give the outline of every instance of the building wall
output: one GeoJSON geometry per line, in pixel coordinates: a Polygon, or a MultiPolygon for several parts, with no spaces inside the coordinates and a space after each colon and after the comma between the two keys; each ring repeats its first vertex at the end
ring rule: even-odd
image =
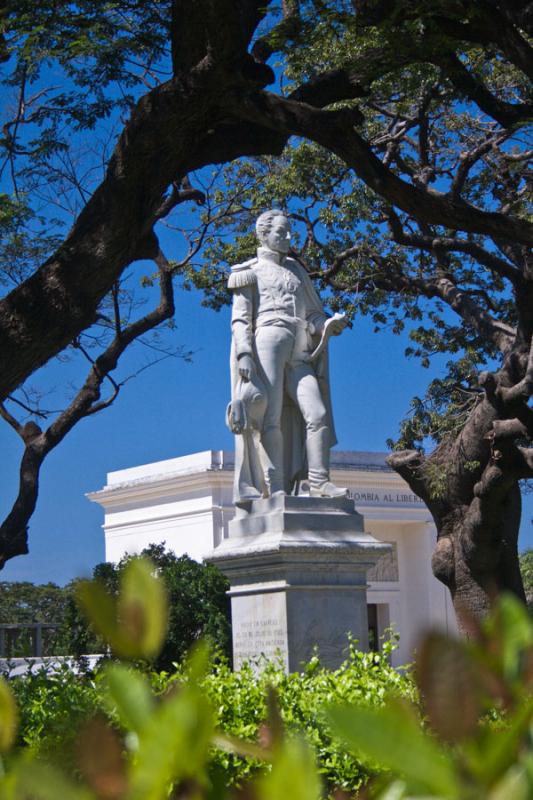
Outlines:
{"type": "MultiPolygon", "coordinates": [[[[455,619],[447,591],[432,575],[429,562],[437,534],[429,512],[398,475],[388,468],[382,453],[332,452],[332,479],[339,485],[348,487],[358,510],[365,518],[365,529],[378,539],[394,544],[394,554],[382,560],[369,576],[368,603],[376,606],[375,612],[379,636],[391,625],[400,635],[400,646],[393,659],[395,664],[409,663],[421,633],[431,626],[455,632],[455,619]]],[[[102,505],[105,512],[104,525],[106,560],[117,561],[127,553],[137,553],[150,544],[163,542],[178,555],[186,554],[200,561],[228,535],[228,524],[234,515],[232,500],[233,453],[221,451],[206,451],[187,456],[109,473],[105,487],[88,495],[89,499],[102,505]]]]}

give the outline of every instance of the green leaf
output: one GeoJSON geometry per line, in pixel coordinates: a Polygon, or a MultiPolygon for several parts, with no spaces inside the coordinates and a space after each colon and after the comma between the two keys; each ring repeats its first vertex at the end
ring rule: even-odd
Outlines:
{"type": "Polygon", "coordinates": [[[11,747],[15,738],[17,729],[18,715],[16,704],[12,691],[4,679],[0,679],[0,752],[7,752],[11,747]]]}
{"type": "Polygon", "coordinates": [[[22,761],[18,766],[15,785],[16,797],[25,798],[29,797],[33,800],[96,800],[94,795],[87,789],[77,785],[67,778],[58,770],[48,764],[33,762],[22,761]]]}
{"type": "Polygon", "coordinates": [[[521,765],[513,765],[507,772],[488,796],[486,800],[530,800],[532,787],[529,781],[525,768],[521,765]]]}
{"type": "Polygon", "coordinates": [[[521,667],[524,652],[528,649],[533,647],[533,624],[527,607],[513,595],[507,593],[500,596],[495,610],[488,623],[497,627],[498,634],[501,638],[502,655],[502,664],[505,677],[512,680],[517,677],[521,667]]]}
{"type": "Polygon", "coordinates": [[[290,800],[318,800],[321,796],[321,786],[312,750],[306,742],[300,738],[284,739],[283,747],[277,748],[272,765],[272,769],[259,779],[256,786],[258,800],[280,800],[280,798],[290,798],[290,800]]]}
{"type": "Polygon", "coordinates": [[[425,795],[423,796],[417,793],[416,798],[412,795],[408,794],[407,787],[404,781],[396,780],[391,783],[376,796],[376,800],[442,800],[434,795],[425,795]]]}
{"type": "Polygon", "coordinates": [[[210,650],[209,646],[204,640],[195,644],[190,651],[186,660],[186,671],[188,678],[188,683],[193,686],[200,684],[207,674],[210,666],[210,650]]]}
{"type": "Polygon", "coordinates": [[[386,787],[378,796],[378,800],[405,800],[407,791],[406,783],[402,781],[394,781],[386,787]]]}
{"type": "Polygon", "coordinates": [[[523,738],[527,732],[533,719],[533,697],[528,697],[513,714],[509,714],[505,720],[505,726],[499,730],[490,727],[486,729],[486,735],[480,738],[479,743],[473,743],[471,747],[466,746],[465,750],[471,770],[488,786],[492,783],[511,766],[516,759],[523,738]]]}
{"type": "Polygon", "coordinates": [[[437,632],[433,632],[425,636],[417,652],[415,676],[424,702],[424,708],[432,730],[442,739],[453,742],[463,739],[473,734],[477,727],[481,712],[480,691],[480,681],[475,669],[475,665],[463,643],[437,632]]]}
{"type": "Polygon", "coordinates": [[[105,683],[108,695],[107,699],[108,703],[116,712],[122,725],[128,730],[138,733],[146,726],[155,707],[154,699],[150,685],[147,679],[142,673],[133,670],[123,665],[114,664],[107,667],[105,673],[105,683]]]}
{"type": "Polygon", "coordinates": [[[94,791],[100,800],[118,800],[124,796],[127,790],[127,778],[126,774],[127,766],[123,743],[117,731],[101,715],[97,715],[83,724],[77,740],[77,767],[86,782],[94,791]]]}
{"type": "Polygon", "coordinates": [[[336,707],[329,710],[328,715],[333,731],[343,739],[355,756],[364,755],[405,778],[409,788],[449,798],[459,798],[459,788],[452,761],[433,739],[422,732],[420,724],[405,705],[394,699],[389,699],[385,707],[377,709],[358,707],[336,707]]]}
{"type": "Polygon", "coordinates": [[[80,582],[76,588],[76,596],[79,604],[91,623],[92,627],[110,644],[114,646],[120,638],[116,622],[116,603],[114,599],[106,590],[102,583],[96,580],[92,581],[85,580],[80,582]]]}
{"type": "Polygon", "coordinates": [[[163,642],[167,626],[168,608],[163,582],[154,575],[155,569],[150,560],[143,558],[132,558],[126,565],[123,571],[118,599],[114,599],[99,581],[82,581],[77,589],[79,602],[95,630],[106,640],[117,655],[127,658],[152,658],[157,655],[163,642]]]}
{"type": "Polygon", "coordinates": [[[169,789],[173,782],[190,778],[201,784],[205,781],[206,768],[214,727],[213,715],[210,704],[199,689],[187,686],[166,697],[140,733],[138,753],[130,774],[130,792],[127,800],[162,800],[167,797],[169,789]]]}
{"type": "Polygon", "coordinates": [[[168,609],[165,590],[163,581],[156,577],[154,565],[147,559],[143,558],[131,559],[124,570],[117,607],[119,621],[123,628],[125,635],[137,644],[140,655],[149,658],[157,655],[163,642],[167,627],[168,609]]]}

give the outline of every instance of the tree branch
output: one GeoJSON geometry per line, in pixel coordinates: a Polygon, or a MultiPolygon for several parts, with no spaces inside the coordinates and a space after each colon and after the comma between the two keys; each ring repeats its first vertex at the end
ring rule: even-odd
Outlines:
{"type": "Polygon", "coordinates": [[[510,405],[518,401],[522,401],[527,402],[533,393],[533,339],[530,346],[529,355],[525,371],[524,377],[513,386],[509,387],[502,386],[498,387],[497,392],[498,396],[506,405],[510,405]]]}
{"type": "Polygon", "coordinates": [[[23,425],[5,408],[4,404],[0,403],[0,415],[13,429],[22,439],[22,433],[23,425]]]}
{"type": "Polygon", "coordinates": [[[173,182],[171,191],[167,198],[162,203],[155,213],[156,220],[162,219],[168,215],[176,206],[184,202],[193,201],[198,205],[204,205],[206,200],[205,194],[201,191],[192,187],[188,175],[182,179],[181,184],[173,182]]]}
{"type": "MultiPolygon", "coordinates": [[[[385,291],[397,293],[406,292],[415,296],[423,295],[428,298],[437,297],[443,301],[468,325],[491,341],[502,352],[507,352],[513,343],[516,335],[515,329],[493,317],[478,304],[469,294],[468,290],[462,290],[455,284],[450,276],[438,273],[432,277],[424,278],[407,274],[393,262],[382,257],[376,253],[369,253],[368,256],[379,265],[381,272],[368,277],[374,286],[385,291]]],[[[337,273],[342,267],[343,256],[349,257],[350,251],[340,254],[341,262],[338,266],[337,273]]],[[[327,270],[323,277],[332,277],[327,270]]],[[[353,248],[356,253],[359,248],[353,248]]]]}
{"type": "Polygon", "coordinates": [[[172,60],[174,75],[178,76],[187,72],[194,68],[202,68],[208,60],[216,64],[248,60],[253,61],[247,53],[248,46],[255,30],[270,4],[270,0],[195,0],[172,0],[171,13],[171,30],[172,60]]]}
{"type": "Polygon", "coordinates": [[[533,448],[528,448],[519,446],[517,449],[520,458],[519,475],[520,479],[529,479],[533,478],[533,448]]]}
{"type": "Polygon", "coordinates": [[[483,112],[496,121],[504,128],[515,128],[528,123],[533,113],[533,104],[511,104],[500,100],[479,80],[464,66],[456,54],[444,50],[433,55],[432,61],[443,69],[446,75],[461,93],[470,98],[483,112]]]}
{"type": "Polygon", "coordinates": [[[416,450],[405,450],[394,452],[386,457],[386,463],[405,480],[410,487],[419,497],[425,501],[429,500],[429,493],[427,484],[423,476],[423,472],[424,458],[423,454],[416,450]]]}
{"type": "Polygon", "coordinates": [[[430,188],[420,188],[407,183],[398,177],[377,158],[366,141],[353,129],[354,121],[350,110],[324,111],[264,92],[240,106],[240,115],[248,117],[250,121],[291,135],[301,135],[322,145],[344,160],[368,186],[384,198],[404,211],[429,224],[444,225],[456,230],[461,230],[528,243],[533,242],[533,224],[525,220],[485,211],[430,188]]]}
{"type": "Polygon", "coordinates": [[[43,433],[33,422],[22,427],[0,404],[0,415],[15,428],[26,444],[21,462],[18,495],[8,515],[0,526],[0,570],[8,559],[27,552],[27,526],[35,508],[38,494],[40,469],[46,457],[81,419],[108,407],[117,397],[120,386],[109,374],[116,367],[121,356],[128,346],[142,335],[173,315],[174,307],[172,276],[168,261],[159,247],[156,257],[159,272],[160,298],[158,306],[146,315],[119,331],[104,352],[94,360],[83,386],[69,405],[43,433]],[[100,401],[101,386],[106,379],[111,381],[114,390],[108,399],[100,401]]]}
{"type": "Polygon", "coordinates": [[[488,433],[486,438],[492,441],[507,439],[514,439],[522,437],[527,437],[531,433],[523,422],[516,418],[511,419],[495,420],[493,423],[492,430],[488,433]]]}
{"type": "Polygon", "coordinates": [[[502,352],[506,352],[512,345],[516,335],[515,329],[488,314],[481,306],[468,296],[468,291],[459,289],[449,277],[442,276],[428,283],[431,287],[435,287],[435,293],[467,323],[480,333],[490,339],[498,348],[502,352]]]}
{"type": "Polygon", "coordinates": [[[475,258],[478,262],[497,274],[509,280],[516,286],[521,285],[523,276],[520,271],[509,262],[499,257],[495,253],[485,250],[480,244],[455,237],[445,236],[434,236],[418,234],[406,233],[399,218],[392,208],[388,208],[387,213],[387,218],[391,232],[395,241],[400,245],[416,247],[431,252],[435,252],[439,250],[462,252],[475,258]]]}
{"type": "Polygon", "coordinates": [[[472,168],[482,156],[489,152],[495,147],[503,142],[509,135],[508,131],[503,134],[489,134],[486,139],[477,146],[471,150],[461,154],[459,165],[452,183],[451,192],[455,199],[459,197],[470,172],[472,168]]]}

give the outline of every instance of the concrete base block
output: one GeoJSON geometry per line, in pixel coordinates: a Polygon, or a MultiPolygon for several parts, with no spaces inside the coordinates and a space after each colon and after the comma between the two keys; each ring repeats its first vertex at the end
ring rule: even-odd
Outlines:
{"type": "Polygon", "coordinates": [[[368,648],[368,627],[366,603],[366,573],[391,547],[364,532],[364,518],[355,510],[353,502],[345,498],[316,498],[281,495],[252,502],[248,513],[242,514],[230,523],[229,536],[213,551],[208,560],[218,566],[230,579],[234,666],[237,670],[244,661],[258,659],[262,655],[270,659],[280,658],[286,670],[297,672],[317,647],[323,665],[335,669],[346,657],[349,633],[358,639],[361,649],[368,648]]]}

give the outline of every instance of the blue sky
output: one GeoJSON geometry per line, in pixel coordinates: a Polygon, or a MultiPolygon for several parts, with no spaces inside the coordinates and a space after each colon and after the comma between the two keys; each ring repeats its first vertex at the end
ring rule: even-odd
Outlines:
{"type": "MultiPolygon", "coordinates": [[[[43,468],[38,508],[30,524],[30,555],[11,560],[0,574],[1,579],[64,582],[77,575],[87,575],[104,556],[103,509],[87,500],[84,493],[101,488],[106,482],[106,472],[206,449],[231,449],[233,440],[223,421],[229,393],[228,358],[230,338],[228,308],[218,313],[201,307],[199,293],[177,291],[177,328],[172,335],[176,343],[194,351],[192,364],[171,358],[145,371],[127,385],[113,407],[80,423],[48,458],[43,468]]],[[[404,357],[405,339],[386,332],[373,334],[371,321],[358,317],[353,327],[331,342],[332,387],[339,449],[386,450],[385,440],[394,434],[413,394],[422,394],[431,372],[404,357]]],[[[16,435],[5,425],[0,426],[0,444],[3,455],[0,465],[1,513],[6,511],[15,494],[19,446],[16,435]]],[[[520,547],[533,546],[532,525],[533,495],[525,498],[520,547]]]]}

